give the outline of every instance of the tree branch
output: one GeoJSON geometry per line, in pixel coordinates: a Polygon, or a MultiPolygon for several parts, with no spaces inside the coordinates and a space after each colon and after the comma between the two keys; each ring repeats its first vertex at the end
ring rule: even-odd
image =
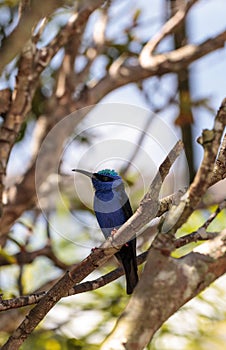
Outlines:
{"type": "Polygon", "coordinates": [[[0,254],[0,266],[5,266],[15,264],[21,265],[22,264],[31,264],[37,257],[42,256],[48,257],[54,264],[56,266],[64,270],[68,268],[69,268],[69,266],[58,259],[53,252],[51,247],[47,244],[46,246],[37,250],[30,252],[26,251],[22,251],[12,256],[1,256],[0,254]]]}
{"type": "Polygon", "coordinates": [[[212,185],[219,181],[224,179],[226,176],[226,133],[223,138],[223,140],[218,156],[216,160],[215,165],[213,172],[213,174],[210,185],[212,185]]]}
{"type": "Polygon", "coordinates": [[[6,65],[12,61],[18,54],[20,54],[22,49],[30,38],[33,29],[40,19],[49,15],[60,6],[61,6],[66,2],[61,0],[59,1],[44,2],[40,7],[40,1],[36,0],[32,2],[32,6],[24,8],[22,12],[21,11],[21,16],[20,20],[18,24],[11,34],[3,40],[1,45],[0,62],[0,74],[1,74],[6,65]]]}
{"type": "Polygon", "coordinates": [[[209,232],[207,231],[208,227],[221,211],[226,208],[226,200],[225,200],[219,204],[216,209],[198,230],[187,235],[180,237],[174,241],[175,248],[178,248],[185,245],[189,243],[206,240],[214,238],[219,235],[219,232],[209,232]]]}
{"type": "Polygon", "coordinates": [[[190,44],[186,45],[181,48],[167,53],[154,55],[149,62],[148,68],[143,66],[138,63],[134,63],[130,64],[129,60],[122,59],[120,64],[113,64],[109,69],[104,78],[103,78],[95,85],[87,89],[84,92],[82,101],[78,101],[78,107],[82,109],[82,102],[85,101],[90,104],[96,103],[99,97],[104,95],[126,84],[139,81],[148,78],[155,76],[161,76],[168,73],[177,72],[189,66],[193,62],[206,55],[220,48],[223,48],[226,40],[226,30],[216,36],[206,40],[199,44],[190,44]]]}
{"type": "Polygon", "coordinates": [[[111,237],[98,248],[96,249],[85,259],[63,275],[60,279],[28,314],[24,320],[11,336],[2,348],[2,350],[11,349],[16,350],[24,341],[56,303],[63,297],[68,295],[68,291],[76,284],[80,282],[93,271],[108,261],[110,257],[116,253],[126,241],[128,241],[151,219],[155,216],[157,209],[158,196],[161,188],[161,181],[163,181],[168,173],[172,164],[179,155],[182,149],[182,144],[179,140],[159,168],[159,172],[154,179],[148,191],[144,197],[137,211],[117,232],[113,237],[111,237]]]}
{"type": "Polygon", "coordinates": [[[167,232],[167,236],[169,237],[169,234],[173,238],[175,233],[177,229],[183,225],[199,203],[202,197],[211,184],[213,173],[215,161],[217,156],[220,145],[222,134],[224,130],[226,122],[226,99],[224,99],[216,115],[214,125],[212,130],[204,130],[201,137],[199,139],[199,143],[203,146],[204,150],[204,155],[202,163],[195,177],[193,182],[189,188],[187,192],[181,199],[181,201],[177,208],[172,208],[169,212],[165,221],[162,228],[162,232],[167,232]]]}
{"type": "Polygon", "coordinates": [[[162,26],[160,31],[152,38],[150,40],[143,48],[140,54],[140,62],[141,66],[145,68],[146,64],[146,62],[149,62],[150,56],[152,56],[157,47],[164,38],[169,35],[173,33],[180,25],[185,19],[187,14],[190,9],[198,0],[190,0],[190,1],[183,3],[180,9],[162,26]]]}
{"type": "Polygon", "coordinates": [[[150,56],[148,60],[146,59],[141,61],[140,64],[142,68],[151,72],[154,70],[158,61],[159,69],[164,72],[165,69],[169,69],[170,66],[170,72],[176,72],[182,69],[187,67],[190,63],[215,50],[224,46],[226,35],[226,31],[222,32],[213,38],[208,39],[198,45],[192,44],[188,44],[176,50],[152,56],[150,56]]]}
{"type": "Polygon", "coordinates": [[[176,259],[162,254],[159,250],[152,249],[147,262],[145,266],[143,274],[139,284],[135,290],[125,310],[118,320],[111,334],[105,341],[101,347],[101,350],[119,349],[136,350],[142,349],[149,343],[157,329],[173,314],[183,305],[194,297],[211,283],[226,272],[226,231],[224,230],[220,235],[211,241],[203,244],[193,252],[180,259],[176,259]]]}
{"type": "MultiPolygon", "coordinates": [[[[68,292],[67,296],[69,296],[86,292],[98,289],[112,282],[123,275],[124,275],[124,271],[122,267],[119,267],[114,270],[94,280],[84,282],[73,286],[68,292]]],[[[36,304],[48,293],[45,291],[39,291],[32,294],[4,300],[4,299],[0,300],[0,312],[5,310],[19,308],[25,306],[36,304]]],[[[139,265],[143,263],[146,259],[148,251],[147,251],[137,256],[137,264],[139,265]]]]}
{"type": "Polygon", "coordinates": [[[179,248],[188,244],[200,241],[204,241],[212,239],[218,236],[219,234],[219,232],[209,232],[204,228],[203,228],[191,233],[187,235],[183,236],[179,238],[174,242],[175,248],[179,248]]]}
{"type": "MultiPolygon", "coordinates": [[[[2,196],[4,188],[4,179],[6,172],[6,168],[10,152],[23,122],[29,110],[30,110],[33,97],[38,84],[40,75],[60,48],[68,42],[75,34],[77,44],[79,45],[83,31],[80,29],[83,28],[92,12],[101,5],[105,1],[101,0],[92,1],[88,0],[82,7],[77,15],[74,14],[69,22],[59,33],[48,46],[38,50],[32,42],[28,42],[23,49],[18,68],[17,81],[12,98],[12,102],[1,129],[0,146],[0,217],[3,216],[2,209],[2,196]]],[[[70,108],[72,108],[68,102],[68,96],[67,99],[63,99],[60,107],[67,106],[67,111],[61,112],[61,118],[71,112],[70,108]]],[[[59,102],[54,95],[55,104],[59,104],[59,102]]],[[[7,234],[7,228],[5,224],[6,232],[0,232],[3,235],[7,234]]],[[[70,96],[70,101],[73,93],[71,89],[70,96]]],[[[73,105],[74,111],[75,109],[75,105],[73,105]]]]}

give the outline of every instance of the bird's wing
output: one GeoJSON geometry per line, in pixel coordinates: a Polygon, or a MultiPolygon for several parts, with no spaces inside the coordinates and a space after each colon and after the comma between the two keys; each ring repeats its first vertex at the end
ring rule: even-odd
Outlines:
{"type": "Polygon", "coordinates": [[[127,201],[122,207],[123,211],[125,215],[126,221],[133,215],[132,209],[128,198],[127,201]]]}
{"type": "Polygon", "coordinates": [[[130,203],[129,199],[125,191],[124,186],[122,183],[121,185],[117,187],[117,195],[123,211],[125,216],[125,221],[127,221],[133,214],[133,212],[130,203]]]}

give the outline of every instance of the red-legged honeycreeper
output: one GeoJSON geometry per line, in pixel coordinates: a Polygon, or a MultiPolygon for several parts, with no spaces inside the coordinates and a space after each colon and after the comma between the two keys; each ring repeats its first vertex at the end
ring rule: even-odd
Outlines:
{"type": "MultiPolygon", "coordinates": [[[[73,169],[73,171],[81,173],[91,178],[95,190],[94,203],[94,209],[97,220],[102,231],[106,239],[111,235],[113,230],[117,229],[127,221],[133,214],[129,200],[124,188],[124,185],[121,177],[113,170],[107,169],[94,173],[78,169],[73,169]]],[[[136,254],[136,238],[134,238],[123,245],[119,252],[115,254],[116,258],[121,262],[125,271],[126,279],[126,288],[127,294],[131,294],[138,281],[136,254]]]]}

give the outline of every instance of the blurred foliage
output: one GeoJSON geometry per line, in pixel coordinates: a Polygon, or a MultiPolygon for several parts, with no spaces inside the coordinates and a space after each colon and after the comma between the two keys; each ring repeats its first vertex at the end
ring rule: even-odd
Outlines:
{"type": "Polygon", "coordinates": [[[63,335],[58,334],[54,331],[48,330],[50,331],[43,330],[42,331],[38,331],[30,337],[29,338],[26,342],[21,348],[23,350],[30,350],[31,348],[34,350],[81,350],[97,350],[98,348],[97,346],[89,344],[87,344],[85,340],[72,338],[68,338],[63,335]]]}

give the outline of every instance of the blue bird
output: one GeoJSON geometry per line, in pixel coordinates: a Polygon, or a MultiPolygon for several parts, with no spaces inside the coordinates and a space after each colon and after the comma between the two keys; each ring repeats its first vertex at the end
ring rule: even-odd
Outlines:
{"type": "MultiPolygon", "coordinates": [[[[95,190],[94,203],[94,209],[97,220],[106,240],[111,235],[113,230],[117,229],[127,221],[133,214],[129,200],[124,188],[124,185],[121,177],[113,170],[107,169],[94,173],[78,169],[74,169],[72,170],[83,174],[91,178],[95,190]]],[[[123,245],[119,252],[115,254],[116,258],[122,263],[126,276],[127,294],[132,294],[133,290],[138,282],[136,255],[136,238],[134,238],[123,245]]]]}

